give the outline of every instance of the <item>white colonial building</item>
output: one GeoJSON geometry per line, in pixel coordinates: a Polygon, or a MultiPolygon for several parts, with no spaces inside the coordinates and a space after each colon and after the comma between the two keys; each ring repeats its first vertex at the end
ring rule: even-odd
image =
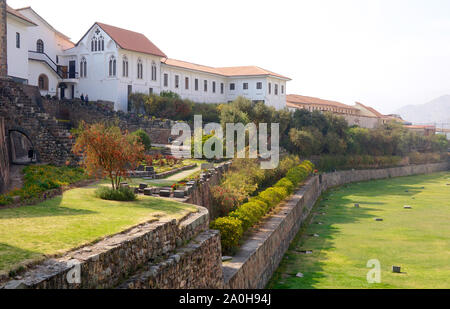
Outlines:
{"type": "Polygon", "coordinates": [[[41,94],[70,99],[88,95],[90,100],[102,100],[114,102],[117,110],[128,111],[128,97],[132,93],[158,94],[163,91],[172,91],[187,99],[200,103],[221,103],[233,101],[240,95],[254,101],[262,101],[269,106],[281,109],[286,107],[286,89],[289,78],[255,66],[217,68],[171,59],[147,38],[143,34],[96,22],[76,44],[49,24],[30,7],[15,10],[8,7],[7,23],[8,33],[8,75],[18,81],[39,87],[41,94]]]}

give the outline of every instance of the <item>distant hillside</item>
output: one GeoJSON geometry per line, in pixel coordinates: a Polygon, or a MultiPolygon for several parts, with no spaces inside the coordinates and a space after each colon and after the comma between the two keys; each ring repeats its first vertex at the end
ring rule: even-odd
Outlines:
{"type": "Polygon", "coordinates": [[[396,111],[395,114],[401,115],[404,120],[412,122],[416,124],[419,123],[450,123],[450,95],[445,95],[434,100],[428,103],[421,105],[412,105],[406,106],[396,111]]]}

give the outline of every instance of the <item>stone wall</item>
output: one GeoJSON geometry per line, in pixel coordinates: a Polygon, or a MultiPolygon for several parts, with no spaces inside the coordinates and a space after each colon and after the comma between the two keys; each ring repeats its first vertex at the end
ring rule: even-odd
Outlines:
{"type": "MultiPolygon", "coordinates": [[[[17,280],[5,282],[3,287],[8,289],[13,288],[44,289],[100,289],[116,287],[151,261],[163,260],[169,258],[177,248],[181,247],[203,232],[209,230],[209,220],[207,210],[200,207],[198,213],[192,213],[178,223],[175,219],[169,222],[151,222],[135,227],[124,232],[107,238],[94,244],[86,246],[63,255],[62,257],[50,259],[31,268],[17,280]],[[67,279],[77,277],[71,276],[78,267],[80,282],[67,279]]],[[[217,281],[216,275],[222,278],[221,273],[216,273],[216,269],[210,268],[202,270],[207,280],[217,281]]],[[[206,254],[214,250],[206,247],[202,249],[206,254]]],[[[172,282],[166,282],[166,286],[170,287],[172,282]]],[[[220,255],[220,244],[216,249],[220,255]]],[[[193,258],[189,260],[194,263],[197,259],[193,258]]],[[[183,268],[179,275],[183,276],[183,268]]],[[[172,276],[167,272],[167,278],[172,276]]],[[[188,263],[184,259],[182,263],[188,263]]],[[[166,276],[165,272],[160,276],[166,276]]]]}
{"type": "Polygon", "coordinates": [[[7,67],[7,17],[6,4],[6,0],[0,0],[0,78],[8,76],[7,75],[8,70],[7,67]]]}
{"type": "Polygon", "coordinates": [[[322,193],[332,187],[338,186],[353,182],[357,182],[370,180],[430,173],[448,170],[449,163],[439,163],[375,170],[347,171],[325,174],[320,177],[312,177],[296,194],[280,207],[277,213],[266,220],[257,232],[247,239],[231,262],[225,262],[223,268],[225,288],[235,289],[264,288],[279,265],[290,244],[309,215],[311,210],[322,193]]]}
{"type": "Polygon", "coordinates": [[[38,91],[36,87],[32,87],[16,83],[10,80],[0,79],[0,117],[4,117],[5,123],[6,136],[12,131],[19,132],[27,137],[36,153],[36,156],[39,162],[52,163],[58,165],[63,165],[68,161],[73,162],[77,160],[76,156],[72,153],[73,140],[70,133],[65,126],[52,118],[42,110],[39,104],[40,94],[38,98],[34,95],[30,97],[31,90],[38,91]]]}
{"type": "Polygon", "coordinates": [[[223,283],[220,236],[218,231],[209,230],[199,235],[195,240],[184,247],[178,250],[170,258],[159,263],[151,263],[142,269],[140,273],[134,276],[118,287],[122,289],[219,289],[223,287],[223,283]]]}
{"type": "Polygon", "coordinates": [[[187,203],[196,205],[204,207],[209,210],[210,218],[212,221],[218,217],[217,209],[213,208],[212,199],[211,188],[220,184],[222,178],[224,173],[227,172],[231,165],[231,162],[221,164],[212,170],[203,173],[194,188],[191,194],[186,201],[187,203]]]}
{"type": "Polygon", "coordinates": [[[168,144],[168,140],[171,135],[171,129],[175,122],[169,120],[153,119],[147,119],[134,114],[130,114],[121,112],[116,112],[105,102],[92,102],[86,103],[79,100],[64,100],[42,99],[43,110],[55,119],[69,121],[71,127],[77,127],[81,121],[91,124],[98,122],[117,123],[122,129],[131,132],[141,129],[145,130],[149,135],[153,143],[160,144],[168,144]]]}
{"type": "Polygon", "coordinates": [[[5,192],[7,190],[9,183],[10,163],[9,158],[7,141],[6,134],[4,126],[4,119],[0,117],[0,194],[5,192]]]}

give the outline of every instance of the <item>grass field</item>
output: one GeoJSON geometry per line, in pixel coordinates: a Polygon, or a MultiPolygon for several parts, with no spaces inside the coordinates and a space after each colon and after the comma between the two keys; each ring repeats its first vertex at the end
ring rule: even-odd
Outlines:
{"type": "Polygon", "coordinates": [[[185,204],[144,196],[139,196],[136,202],[122,202],[106,201],[96,198],[94,194],[97,184],[89,187],[76,189],[65,192],[63,196],[57,197],[34,206],[29,206],[11,209],[0,209],[0,273],[4,273],[16,268],[27,261],[41,260],[46,255],[58,254],[106,236],[118,233],[132,226],[152,220],[171,218],[179,219],[190,212],[196,211],[195,207],[185,204]]]}
{"type": "Polygon", "coordinates": [[[415,289],[420,288],[450,288],[450,185],[450,173],[446,172],[437,174],[399,178],[353,184],[329,191],[317,205],[311,218],[312,223],[298,235],[269,284],[269,288],[280,289],[391,288],[415,289]],[[366,277],[370,269],[366,266],[370,259],[377,259],[381,264],[381,283],[369,284],[366,277]],[[392,272],[393,265],[402,267],[402,274],[396,274],[392,272]],[[303,278],[296,278],[297,273],[303,273],[303,278]],[[304,254],[300,252],[312,250],[312,254],[304,254]],[[361,204],[359,209],[354,207],[355,202],[361,204]],[[404,209],[404,205],[410,205],[413,209],[404,209]],[[380,217],[382,222],[374,221],[380,217]]]}

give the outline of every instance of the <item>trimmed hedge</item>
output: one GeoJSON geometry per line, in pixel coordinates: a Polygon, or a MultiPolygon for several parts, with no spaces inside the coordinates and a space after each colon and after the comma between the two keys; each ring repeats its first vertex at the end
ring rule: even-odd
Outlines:
{"type": "Polygon", "coordinates": [[[219,218],[215,220],[215,221],[211,223],[211,229],[215,230],[219,230],[221,233],[221,242],[223,251],[227,251],[237,246],[244,232],[242,226],[242,222],[238,219],[231,217],[222,217],[224,218],[219,218]]]}
{"type": "Polygon", "coordinates": [[[288,171],[286,177],[282,179],[274,186],[262,192],[257,196],[249,199],[249,202],[242,205],[226,217],[216,219],[211,225],[211,229],[219,230],[221,233],[222,251],[229,252],[237,247],[245,231],[259,223],[264,216],[278,205],[282,201],[292,194],[297,186],[307,178],[311,174],[314,169],[314,165],[309,161],[305,161],[300,165],[295,167],[288,171]]]}

